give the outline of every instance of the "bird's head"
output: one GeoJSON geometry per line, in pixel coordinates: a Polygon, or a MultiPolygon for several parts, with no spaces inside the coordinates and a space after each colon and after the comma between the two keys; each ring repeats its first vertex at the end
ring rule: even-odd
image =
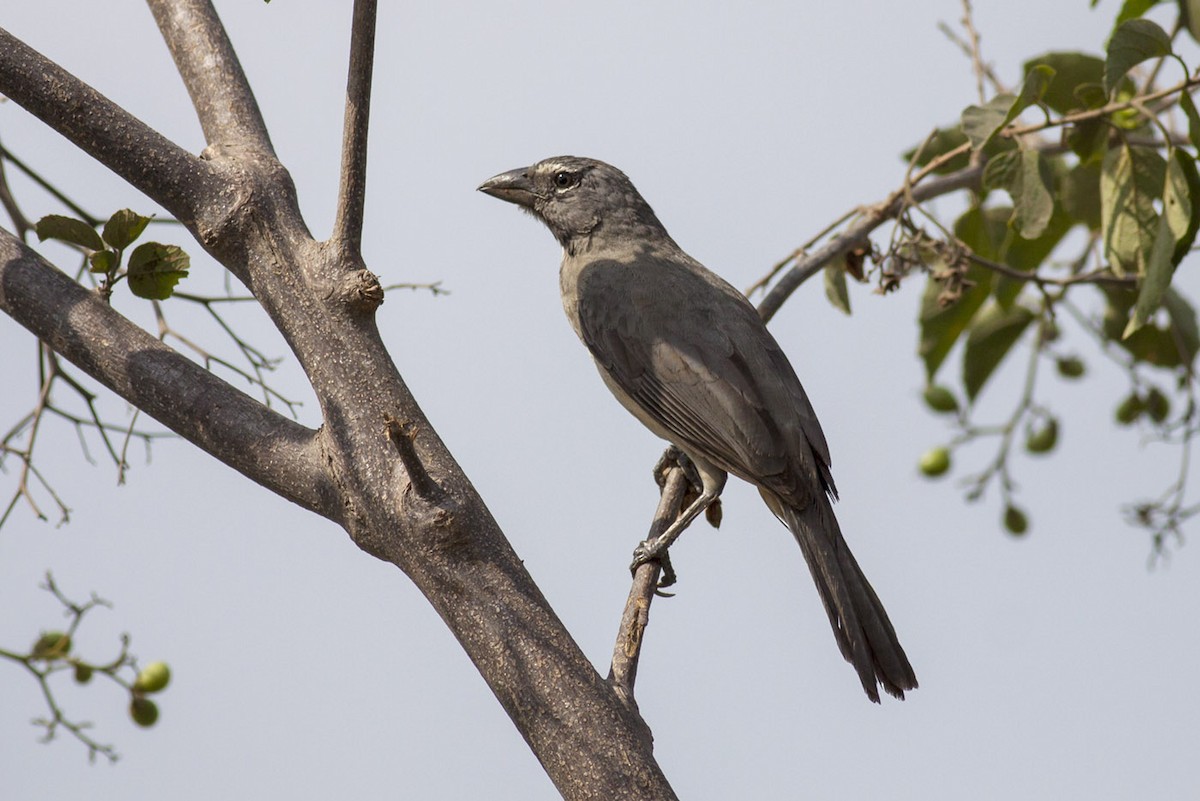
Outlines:
{"type": "Polygon", "coordinates": [[[666,235],[655,214],[624,173],[609,164],[593,159],[569,156],[561,156],[543,160],[529,167],[509,171],[495,176],[478,187],[480,191],[522,207],[544,222],[566,250],[571,253],[583,244],[610,237],[643,237],[649,233],[666,235]]]}

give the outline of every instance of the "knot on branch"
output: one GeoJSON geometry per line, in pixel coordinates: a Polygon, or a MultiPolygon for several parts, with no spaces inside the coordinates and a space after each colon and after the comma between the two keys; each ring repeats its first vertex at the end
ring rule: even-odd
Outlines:
{"type": "Polygon", "coordinates": [[[356,313],[365,315],[373,313],[384,301],[384,291],[376,275],[364,267],[346,274],[335,291],[335,297],[346,304],[349,309],[356,313]]]}
{"type": "Polygon", "coordinates": [[[397,492],[397,504],[402,517],[410,522],[421,537],[421,541],[428,550],[451,551],[462,549],[468,542],[467,528],[453,495],[445,491],[429,474],[416,450],[414,441],[418,433],[418,427],[410,421],[402,421],[390,414],[384,414],[387,437],[396,450],[399,460],[394,476],[397,492]]]}

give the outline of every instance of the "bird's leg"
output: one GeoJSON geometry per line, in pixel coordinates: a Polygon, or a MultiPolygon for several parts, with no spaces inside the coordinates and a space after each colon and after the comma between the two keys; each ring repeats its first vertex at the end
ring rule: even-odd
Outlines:
{"type": "Polygon", "coordinates": [[[695,518],[717,501],[726,481],[727,476],[724,471],[708,463],[686,455],[681,452],[678,462],[689,461],[693,467],[700,490],[699,494],[660,535],[651,540],[644,541],[635,549],[630,572],[636,571],[641,564],[657,559],[664,563],[664,582],[659,586],[667,586],[674,581],[674,572],[667,569],[669,562],[663,561],[668,549],[695,518]]]}
{"type": "MultiPolygon", "coordinates": [[[[666,481],[670,470],[677,467],[682,470],[688,483],[688,488],[683,497],[683,503],[690,504],[702,494],[704,483],[699,470],[690,457],[677,446],[670,444],[658,460],[653,470],[654,478],[661,491],[665,488],[666,481]]],[[[719,496],[704,509],[707,521],[715,528],[719,528],[722,517],[722,508],[719,496]]]]}
{"type": "Polygon", "coordinates": [[[716,492],[710,493],[706,491],[701,493],[699,497],[679,515],[673,523],[660,535],[652,540],[645,540],[636,547],[630,571],[635,571],[640,565],[658,558],[665,553],[691,522],[697,516],[719,496],[716,492]]]}

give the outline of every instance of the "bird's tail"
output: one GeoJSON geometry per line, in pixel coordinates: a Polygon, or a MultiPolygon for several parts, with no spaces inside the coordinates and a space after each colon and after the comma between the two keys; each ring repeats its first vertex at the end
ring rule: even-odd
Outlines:
{"type": "Polygon", "coordinates": [[[760,490],[766,503],[795,536],[810,570],[844,658],[853,665],[868,696],[874,702],[879,703],[878,684],[896,698],[903,699],[905,690],[915,689],[918,685],[915,675],[882,604],[857,563],[842,535],[828,498],[823,494],[804,509],[792,508],[768,490],[760,490]]]}

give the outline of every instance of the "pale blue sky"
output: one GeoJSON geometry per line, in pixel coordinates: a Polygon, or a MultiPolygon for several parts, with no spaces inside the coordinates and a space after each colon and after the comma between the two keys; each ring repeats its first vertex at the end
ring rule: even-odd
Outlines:
{"type": "MultiPolygon", "coordinates": [[[[379,323],[404,376],[577,641],[604,673],[629,579],[625,565],[656,504],[649,471],[662,447],[610,398],[562,316],[557,291],[557,246],[543,227],[473,189],[489,175],[562,152],[600,157],[627,171],[682,247],[740,287],[849,208],[881,199],[904,175],[897,155],[976,98],[969,64],[935,27],[961,16],[958,0],[885,3],[458,3],[384,4],[379,25],[365,254],[385,282],[441,280],[452,295],[389,294],[379,323]]],[[[748,486],[730,483],[722,531],[691,530],[673,556],[682,578],[676,599],[655,603],[637,691],[664,770],[682,798],[1005,799],[1189,798],[1200,781],[1191,731],[1199,714],[1200,560],[1190,546],[1160,569],[1147,570],[1148,541],[1120,518],[1120,504],[1157,493],[1172,477],[1173,455],[1110,423],[1122,378],[1080,342],[1092,371],[1085,382],[1045,381],[1047,401],[1065,417],[1060,453],[1016,466],[1032,530],[1021,542],[1001,534],[996,494],[968,507],[950,479],[932,484],[916,476],[915,458],[950,432],[921,408],[915,324],[919,282],[885,298],[853,286],[854,318],[832,310],[815,281],[792,298],[772,324],[813,400],[831,445],[843,531],[890,613],[922,684],[905,703],[869,704],[837,651],[798,549],[748,486]]],[[[84,463],[73,430],[47,429],[43,464],[75,510],[70,525],[54,529],[20,510],[0,535],[0,645],[19,645],[56,620],[56,606],[35,587],[47,567],[77,597],[94,590],[117,604],[89,624],[78,647],[102,659],[129,630],[139,657],[168,659],[176,673],[156,729],[136,730],[115,690],[63,686],[64,700],[124,755],[120,764],[88,766],[82,747],[67,739],[43,747],[28,720],[44,712],[33,682],[0,663],[0,772],[8,798],[170,799],[379,797],[529,799],[557,793],[451,636],[402,573],[359,552],[339,529],[264,492],[182,442],[161,442],[118,489],[111,465],[84,463]]],[[[326,235],[333,211],[350,4],[245,0],[219,4],[315,234],[326,235]]],[[[203,146],[185,93],[144,6],[47,0],[7,4],[0,23],[186,147],[203,146]]],[[[1099,50],[1117,4],[978,1],[985,55],[1012,84],[1024,59],[1049,49],[1099,50]]],[[[0,106],[2,140],[96,212],[153,207],[9,102],[0,106]]],[[[12,379],[0,397],[0,425],[29,408],[35,387],[32,339],[0,317],[0,353],[12,379]]],[[[1000,374],[983,408],[999,415],[1015,398],[1019,368],[1000,374]]],[[[197,257],[191,288],[220,286],[216,267],[197,257]]],[[[242,324],[272,354],[286,350],[259,319],[242,324]]],[[[59,210],[26,186],[20,193],[32,217],[59,210]]],[[[301,375],[289,365],[278,384],[308,401],[301,375]]],[[[1183,285],[1200,297],[1195,265],[1184,264],[1183,285]]],[[[969,469],[991,458],[983,448],[963,455],[969,469]]],[[[143,304],[123,303],[138,320],[149,319],[143,304]]]]}

